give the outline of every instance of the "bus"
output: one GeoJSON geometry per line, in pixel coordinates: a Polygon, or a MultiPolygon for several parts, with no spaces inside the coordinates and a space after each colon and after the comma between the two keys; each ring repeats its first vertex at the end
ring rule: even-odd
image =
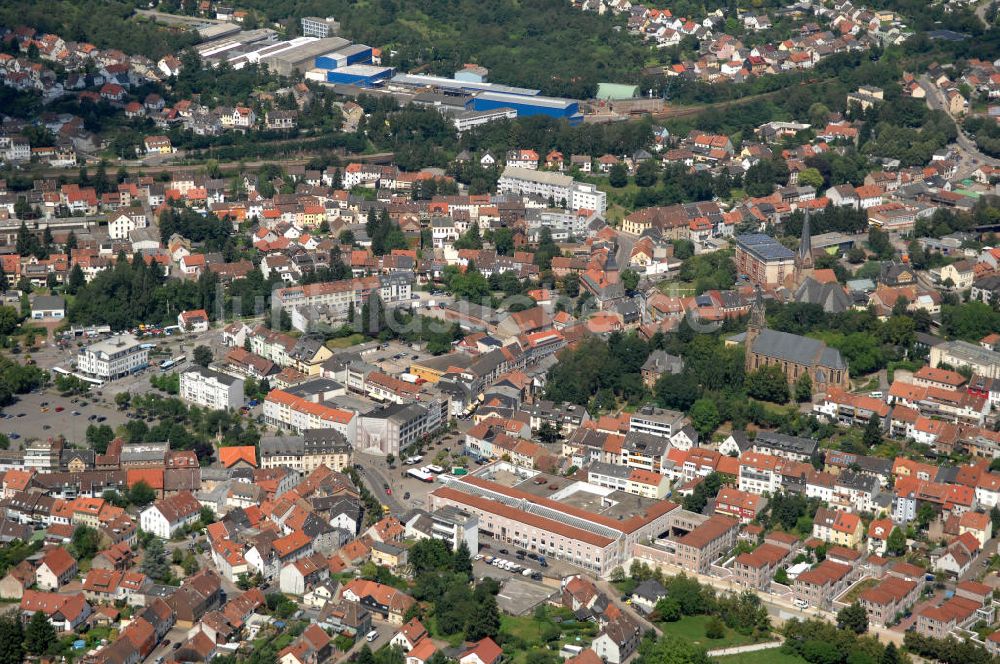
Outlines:
{"type": "Polygon", "coordinates": [[[439,466],[435,465],[427,465],[421,469],[431,473],[438,474],[443,473],[445,469],[439,466]]]}
{"type": "Polygon", "coordinates": [[[176,360],[172,359],[167,359],[162,362],[159,367],[161,372],[165,372],[171,369],[176,364],[176,360]]]}
{"type": "Polygon", "coordinates": [[[422,481],[430,483],[434,481],[434,475],[422,469],[416,469],[412,468],[406,471],[406,473],[409,476],[422,481]]]}
{"type": "Polygon", "coordinates": [[[71,375],[71,372],[67,370],[60,367],[53,367],[52,370],[55,373],[62,375],[71,375]]]}

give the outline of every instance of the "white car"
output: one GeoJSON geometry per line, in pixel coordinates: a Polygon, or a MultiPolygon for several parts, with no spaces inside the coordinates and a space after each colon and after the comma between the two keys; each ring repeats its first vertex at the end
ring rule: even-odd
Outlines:
{"type": "Polygon", "coordinates": [[[532,570],[529,568],[525,568],[521,573],[523,576],[528,577],[532,574],[532,570]]]}
{"type": "Polygon", "coordinates": [[[805,609],[809,607],[809,603],[799,598],[795,599],[793,603],[798,607],[801,609],[805,609]]]}
{"type": "Polygon", "coordinates": [[[484,556],[481,554],[476,554],[473,559],[476,561],[482,560],[484,556]]]}

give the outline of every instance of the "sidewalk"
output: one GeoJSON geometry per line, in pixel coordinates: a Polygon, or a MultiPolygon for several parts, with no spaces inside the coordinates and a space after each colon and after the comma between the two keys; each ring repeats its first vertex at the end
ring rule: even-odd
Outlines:
{"type": "Polygon", "coordinates": [[[720,649],[708,651],[706,654],[709,656],[714,657],[739,654],[777,648],[783,645],[783,641],[774,641],[768,642],[720,649]]]}

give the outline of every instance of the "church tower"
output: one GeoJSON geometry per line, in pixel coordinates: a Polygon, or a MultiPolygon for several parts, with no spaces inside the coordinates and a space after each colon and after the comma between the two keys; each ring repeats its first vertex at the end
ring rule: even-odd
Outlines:
{"type": "Polygon", "coordinates": [[[814,267],[814,260],[812,252],[811,240],[810,215],[806,212],[803,223],[800,244],[795,260],[795,286],[799,285],[808,277],[812,274],[814,267]]]}
{"type": "Polygon", "coordinates": [[[750,312],[750,317],[745,338],[745,349],[747,364],[749,366],[754,342],[759,335],[767,326],[766,319],[766,311],[763,296],[763,292],[758,284],[755,291],[755,297],[750,312]]]}

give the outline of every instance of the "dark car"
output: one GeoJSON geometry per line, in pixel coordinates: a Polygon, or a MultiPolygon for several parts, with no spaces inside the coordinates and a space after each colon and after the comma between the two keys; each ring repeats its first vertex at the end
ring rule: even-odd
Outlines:
{"type": "Polygon", "coordinates": [[[499,552],[502,555],[508,555],[509,553],[509,551],[507,549],[503,548],[504,549],[500,549],[499,552]]]}
{"type": "Polygon", "coordinates": [[[403,498],[404,500],[408,500],[410,497],[410,492],[405,492],[403,498]]]}
{"type": "Polygon", "coordinates": [[[530,579],[537,581],[541,581],[543,577],[542,577],[541,573],[535,572],[530,575],[530,579]]]}
{"type": "Polygon", "coordinates": [[[544,568],[544,567],[548,567],[548,563],[544,560],[540,560],[542,561],[539,561],[539,565],[544,568]]]}

